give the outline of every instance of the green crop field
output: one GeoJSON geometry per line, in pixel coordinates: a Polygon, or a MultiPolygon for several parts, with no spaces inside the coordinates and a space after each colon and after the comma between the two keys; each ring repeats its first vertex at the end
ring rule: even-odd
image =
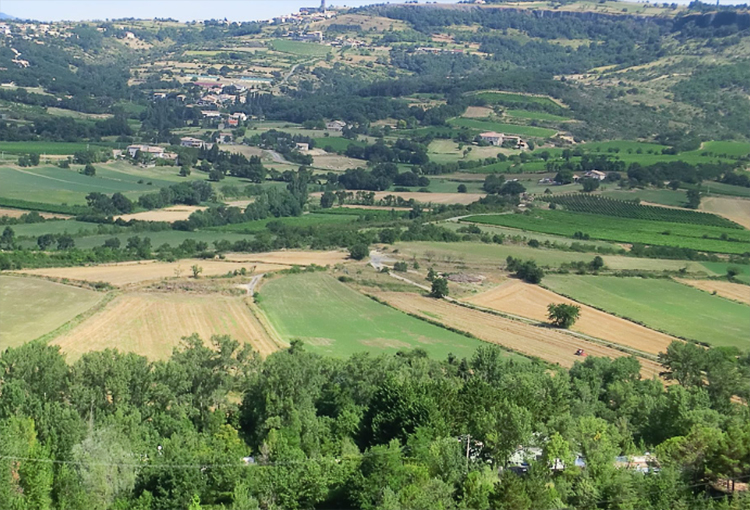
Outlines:
{"type": "Polygon", "coordinates": [[[725,262],[703,262],[702,264],[711,274],[718,276],[725,276],[729,267],[737,268],[740,272],[735,278],[738,281],[748,284],[750,284],[750,266],[742,264],[737,264],[725,262]]]}
{"type": "MultiPolygon", "coordinates": [[[[750,198],[750,188],[715,182],[704,182],[700,189],[708,195],[721,195],[736,196],[746,198],[750,198]]],[[[685,186],[686,189],[689,186],[685,186]]]]}
{"type": "Polygon", "coordinates": [[[452,126],[465,127],[482,131],[494,131],[525,136],[548,138],[555,134],[556,130],[552,129],[503,123],[465,118],[458,118],[448,121],[452,126]]]}
{"type": "Polygon", "coordinates": [[[229,232],[198,231],[190,232],[174,230],[170,230],[154,232],[135,232],[127,228],[123,228],[121,233],[113,234],[103,234],[87,235],[83,237],[75,237],[75,247],[83,249],[90,249],[98,246],[102,246],[107,239],[116,238],[121,242],[121,247],[126,247],[128,239],[134,236],[142,237],[147,237],[151,239],[152,248],[155,249],[164,244],[174,247],[178,246],[185,240],[189,239],[199,242],[207,242],[211,248],[214,241],[226,240],[233,243],[242,240],[251,240],[253,236],[229,232]]]}
{"type": "Polygon", "coordinates": [[[329,146],[335,151],[344,151],[351,145],[365,146],[363,142],[353,140],[341,137],[336,137],[332,136],[330,137],[326,137],[314,138],[316,148],[324,149],[329,146]]]}
{"type": "Polygon", "coordinates": [[[274,279],[264,284],[260,291],[261,307],[284,340],[301,339],[311,351],[343,358],[357,352],[390,353],[405,349],[422,348],[434,357],[444,359],[449,353],[468,358],[482,342],[452,332],[409,316],[372,300],[323,273],[307,273],[274,279]]]}
{"type": "Polygon", "coordinates": [[[90,144],[87,142],[74,143],[64,142],[50,142],[22,141],[16,142],[2,141],[0,144],[0,152],[8,154],[28,154],[33,153],[37,154],[58,155],[71,155],[78,151],[84,151],[88,148],[94,149],[106,147],[105,146],[96,144],[90,144]]]}
{"type": "MultiPolygon", "coordinates": [[[[96,233],[99,226],[98,224],[78,221],[72,220],[50,220],[39,223],[14,225],[11,227],[14,231],[17,237],[36,237],[40,235],[48,233],[53,234],[60,234],[67,233],[76,236],[81,232],[96,233]]],[[[109,229],[113,226],[108,224],[105,228],[109,229]]]]}
{"type": "Polygon", "coordinates": [[[486,91],[477,93],[476,92],[475,96],[483,99],[491,104],[505,104],[528,103],[534,103],[542,105],[546,105],[556,107],[562,109],[558,103],[547,97],[503,92],[486,91]]]}
{"type": "Polygon", "coordinates": [[[592,276],[548,275],[543,282],[544,286],[581,302],[630,319],[671,334],[717,346],[733,346],[746,350],[750,345],[750,307],[670,280],[592,276]]]}
{"type": "Polygon", "coordinates": [[[318,44],[298,41],[284,40],[277,40],[279,39],[270,41],[270,45],[273,50],[281,52],[304,56],[324,56],[331,52],[331,48],[330,47],[318,44]]]}
{"type": "Polygon", "coordinates": [[[685,205],[687,199],[685,191],[679,190],[638,189],[633,191],[619,190],[609,190],[601,192],[601,195],[621,200],[633,200],[637,199],[642,201],[664,205],[681,207],[685,205]]]}
{"type": "Polygon", "coordinates": [[[41,279],[21,277],[0,276],[0,350],[16,346],[35,339],[54,330],[87,310],[103,299],[104,294],[76,287],[56,283],[41,279]]]}
{"type": "Polygon", "coordinates": [[[545,112],[537,111],[511,109],[513,110],[506,110],[504,113],[512,117],[533,120],[540,120],[564,122],[570,120],[569,118],[545,112]]]}
{"type": "Polygon", "coordinates": [[[513,214],[478,216],[469,217],[464,221],[500,225],[526,230],[572,237],[577,232],[581,232],[595,239],[632,243],[679,247],[712,252],[738,254],[750,252],[750,231],[702,225],[697,225],[632,219],[554,210],[535,210],[527,214],[513,214]],[[721,239],[722,234],[738,242],[721,239]]]}
{"type": "Polygon", "coordinates": [[[699,151],[702,152],[707,151],[718,155],[741,156],[745,156],[750,155],[750,143],[745,142],[723,141],[708,141],[710,142],[705,142],[699,151]]]}

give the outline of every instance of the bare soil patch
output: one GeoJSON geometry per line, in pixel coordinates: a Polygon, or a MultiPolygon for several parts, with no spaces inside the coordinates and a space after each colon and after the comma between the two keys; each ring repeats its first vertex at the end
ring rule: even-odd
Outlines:
{"type": "Polygon", "coordinates": [[[290,268],[280,263],[274,264],[266,264],[251,262],[236,262],[217,260],[184,259],[174,262],[145,261],[110,264],[83,267],[47,268],[21,271],[21,273],[45,276],[60,279],[95,282],[103,281],[116,286],[122,286],[154,280],[190,276],[192,265],[197,265],[203,269],[201,276],[211,276],[222,275],[235,270],[239,270],[244,267],[248,271],[254,267],[256,273],[268,272],[290,268]]]}
{"type": "Polygon", "coordinates": [[[713,197],[703,197],[699,209],[705,211],[710,212],[724,217],[741,225],[746,228],[750,229],[750,200],[739,198],[713,197]]]}
{"type": "Polygon", "coordinates": [[[675,279],[682,283],[711,293],[716,292],[717,295],[739,302],[750,304],[750,286],[739,283],[732,283],[727,281],[709,280],[699,280],[675,279]]]}
{"type": "Polygon", "coordinates": [[[167,359],[183,338],[197,332],[206,342],[213,335],[228,335],[241,342],[248,343],[265,357],[279,348],[266,333],[263,327],[243,299],[217,295],[193,295],[169,293],[133,293],[119,296],[100,312],[96,314],[71,331],[54,340],[68,356],[72,362],[86,352],[114,348],[126,352],[132,352],[154,359],[167,359]]]}
{"type": "Polygon", "coordinates": [[[497,287],[467,299],[470,303],[515,315],[541,321],[547,321],[547,306],[552,303],[574,304],[581,307],[579,319],[571,329],[585,334],[647,353],[654,354],[665,351],[669,344],[677,338],[650,329],[640,325],[576,302],[544,288],[517,280],[509,280],[497,287]]]}
{"type": "Polygon", "coordinates": [[[175,205],[166,208],[129,214],[121,215],[114,218],[126,221],[135,220],[146,221],[173,222],[183,220],[187,220],[192,213],[198,211],[208,209],[204,206],[175,205]]]}
{"type": "MultiPolygon", "coordinates": [[[[7,208],[0,208],[0,217],[4,216],[14,218],[18,218],[33,211],[17,209],[7,208]]],[[[46,219],[68,219],[73,217],[68,215],[53,213],[41,212],[37,212],[40,216],[46,219]]]]}
{"type": "MultiPolygon", "coordinates": [[[[590,356],[617,358],[628,354],[618,350],[592,342],[552,329],[533,325],[456,305],[444,300],[438,300],[411,293],[399,293],[383,292],[375,294],[382,300],[408,313],[423,317],[429,320],[436,320],[445,325],[470,333],[480,339],[506,347],[520,353],[536,357],[569,368],[577,361],[582,361],[582,357],[574,355],[577,349],[582,349],[590,356]]],[[[640,359],[643,377],[658,377],[660,365],[652,360],[640,359]]]]}

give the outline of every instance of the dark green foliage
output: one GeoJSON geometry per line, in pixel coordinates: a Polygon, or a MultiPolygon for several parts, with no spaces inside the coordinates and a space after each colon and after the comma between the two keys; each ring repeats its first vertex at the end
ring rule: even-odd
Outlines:
{"type": "Polygon", "coordinates": [[[430,294],[431,297],[439,299],[447,296],[449,291],[448,286],[448,282],[445,278],[439,277],[433,279],[430,294]]]}
{"type": "Polygon", "coordinates": [[[350,257],[355,260],[362,260],[368,256],[369,256],[369,248],[366,244],[360,243],[354,245],[349,248],[350,257]]]}
{"type": "Polygon", "coordinates": [[[553,304],[548,304],[548,318],[553,325],[560,328],[568,329],[575,323],[579,316],[580,312],[580,306],[565,304],[566,303],[553,304]]]}
{"type": "Polygon", "coordinates": [[[544,276],[544,272],[542,268],[538,267],[534,260],[529,260],[525,261],[508,256],[506,263],[506,269],[510,272],[514,273],[516,277],[520,278],[528,283],[539,284],[544,276]]]}

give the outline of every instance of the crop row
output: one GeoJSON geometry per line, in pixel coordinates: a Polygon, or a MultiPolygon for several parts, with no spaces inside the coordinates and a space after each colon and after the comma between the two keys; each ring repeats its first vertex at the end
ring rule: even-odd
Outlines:
{"type": "Polygon", "coordinates": [[[625,201],[597,195],[575,193],[544,198],[548,202],[563,206],[568,211],[642,220],[703,225],[730,228],[743,228],[738,225],[722,217],[709,213],[647,205],[642,205],[635,202],[625,201]]]}

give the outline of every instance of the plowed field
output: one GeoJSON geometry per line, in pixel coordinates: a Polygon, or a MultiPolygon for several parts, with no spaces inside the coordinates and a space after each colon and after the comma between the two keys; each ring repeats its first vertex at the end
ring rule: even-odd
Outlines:
{"type": "Polygon", "coordinates": [[[200,295],[141,293],[133,293],[119,296],[100,312],[91,317],[69,332],[54,340],[68,355],[69,361],[73,361],[86,352],[113,348],[146,356],[150,359],[164,359],[170,356],[174,348],[179,346],[183,337],[197,333],[206,341],[213,335],[228,335],[237,341],[248,343],[264,356],[280,348],[268,336],[258,320],[243,299],[218,295],[200,295]]]}
{"type": "Polygon", "coordinates": [[[579,319],[571,329],[582,333],[644,352],[654,354],[665,352],[667,347],[675,338],[629,321],[603,312],[589,306],[583,305],[536,285],[527,284],[518,280],[509,280],[499,286],[467,299],[471,303],[488,308],[540,321],[547,321],[547,305],[554,303],[576,304],[581,307],[579,319]]]}
{"type": "MultiPolygon", "coordinates": [[[[582,358],[575,355],[577,349],[583,349],[588,355],[613,358],[625,356],[624,352],[548,328],[528,324],[460,306],[444,300],[438,300],[411,293],[391,293],[385,292],[376,294],[381,299],[401,310],[432,320],[436,320],[448,326],[468,332],[480,339],[512,349],[520,353],[535,356],[546,361],[566,367],[570,367],[582,358]]],[[[642,375],[649,378],[658,376],[660,365],[652,360],[640,359],[642,367],[642,375]]]]}

